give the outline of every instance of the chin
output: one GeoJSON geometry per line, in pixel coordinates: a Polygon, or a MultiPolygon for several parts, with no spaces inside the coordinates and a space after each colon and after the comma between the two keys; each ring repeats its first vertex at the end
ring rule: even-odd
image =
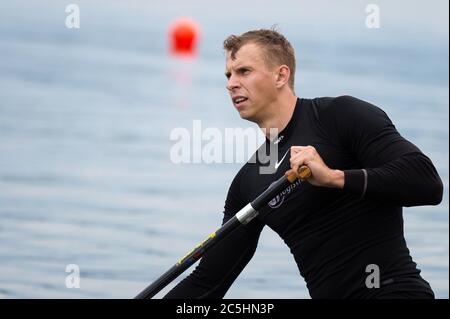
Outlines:
{"type": "Polygon", "coordinates": [[[254,116],[251,115],[253,114],[249,114],[245,112],[239,112],[240,117],[245,120],[251,121],[252,122],[256,122],[256,120],[254,116]]]}

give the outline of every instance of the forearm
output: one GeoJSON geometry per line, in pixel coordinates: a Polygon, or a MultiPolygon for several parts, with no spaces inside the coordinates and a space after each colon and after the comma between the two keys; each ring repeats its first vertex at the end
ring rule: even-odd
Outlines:
{"type": "Polygon", "coordinates": [[[322,126],[327,129],[328,133],[334,140],[335,145],[341,145],[344,151],[351,155],[355,163],[359,163],[360,169],[355,169],[333,172],[333,178],[327,176],[326,181],[331,182],[330,187],[342,187],[346,191],[353,193],[364,198],[393,203],[403,206],[428,205],[435,205],[441,202],[443,189],[442,182],[430,159],[423,154],[419,148],[401,136],[385,112],[379,108],[367,102],[348,96],[343,96],[334,99],[330,105],[319,116],[322,126]]]}
{"type": "MultiPolygon", "coordinates": [[[[171,290],[164,298],[167,299],[198,299],[209,298],[222,299],[232,284],[251,259],[255,252],[260,234],[264,225],[259,221],[255,219],[248,224],[241,226],[217,244],[206,253],[192,273],[171,290]]],[[[224,223],[228,220],[225,218],[224,223]]]]}
{"type": "Polygon", "coordinates": [[[364,198],[390,202],[398,204],[402,206],[434,205],[441,203],[443,192],[443,184],[438,174],[431,161],[424,155],[420,153],[414,153],[405,155],[398,159],[376,168],[369,168],[343,171],[344,175],[344,189],[360,196],[364,198]]]}
{"type": "Polygon", "coordinates": [[[329,181],[327,184],[328,187],[335,188],[343,189],[345,184],[345,172],[341,170],[336,170],[330,170],[329,174],[329,181]]]}

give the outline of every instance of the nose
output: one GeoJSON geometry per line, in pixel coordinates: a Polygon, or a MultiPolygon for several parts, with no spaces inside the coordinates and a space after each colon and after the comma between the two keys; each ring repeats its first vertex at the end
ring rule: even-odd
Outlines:
{"type": "Polygon", "coordinates": [[[226,88],[230,91],[232,91],[232,90],[240,87],[240,83],[239,82],[235,76],[231,75],[228,80],[226,88]]]}

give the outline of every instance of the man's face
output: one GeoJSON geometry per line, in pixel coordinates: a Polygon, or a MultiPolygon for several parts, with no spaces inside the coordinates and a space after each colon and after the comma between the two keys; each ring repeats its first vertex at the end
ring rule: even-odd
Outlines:
{"type": "Polygon", "coordinates": [[[233,104],[242,118],[258,123],[264,120],[267,116],[268,106],[277,99],[277,90],[275,85],[276,77],[276,73],[268,67],[264,60],[262,53],[262,49],[256,44],[250,43],[242,46],[236,53],[234,61],[231,57],[231,53],[227,51],[226,68],[225,74],[228,80],[227,85],[233,104]]]}

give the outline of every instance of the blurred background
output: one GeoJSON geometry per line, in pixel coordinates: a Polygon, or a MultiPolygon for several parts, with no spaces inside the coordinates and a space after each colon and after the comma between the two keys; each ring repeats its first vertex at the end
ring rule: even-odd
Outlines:
{"type": "MultiPolygon", "coordinates": [[[[245,1],[230,0],[225,2],[140,0],[76,1],[0,1],[0,298],[132,298],[167,269],[221,223],[225,196],[232,179],[242,164],[174,164],[170,159],[170,132],[177,127],[192,128],[193,120],[201,120],[202,128],[254,127],[253,123],[242,121],[232,106],[225,89],[223,41],[228,35],[276,25],[295,47],[297,59],[296,94],[301,97],[352,95],[377,105],[386,111],[400,132],[431,158],[444,182],[444,199],[440,205],[404,209],[405,235],[413,258],[439,298],[449,298],[449,235],[448,178],[449,174],[448,1],[363,1],[359,0],[329,1],[245,1]],[[168,32],[173,21],[180,17],[189,17],[197,22],[200,32],[197,53],[189,58],[170,55],[168,32]],[[66,267],[74,263],[80,268],[80,288],[66,289],[66,267]],[[366,6],[371,3],[378,5],[380,12],[380,28],[367,28],[366,6]],[[68,4],[77,4],[80,11],[80,28],[66,28],[68,4]]],[[[310,298],[307,289],[286,246],[270,229],[264,229],[255,256],[227,294],[226,298],[310,298]]],[[[162,295],[187,274],[189,270],[158,296],[162,295]]]]}

